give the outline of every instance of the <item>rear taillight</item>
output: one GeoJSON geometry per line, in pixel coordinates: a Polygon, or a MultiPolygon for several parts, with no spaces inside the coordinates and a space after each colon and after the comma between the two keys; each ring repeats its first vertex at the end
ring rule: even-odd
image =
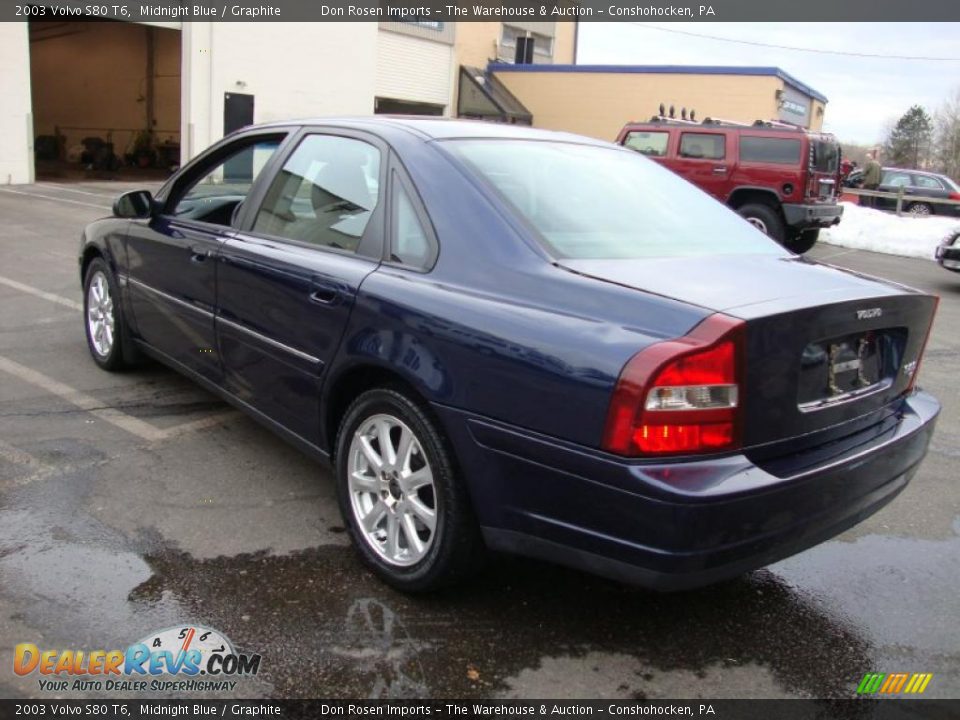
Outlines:
{"type": "Polygon", "coordinates": [[[744,322],[721,314],[716,314],[703,321],[687,336],[654,344],[631,358],[621,372],[610,404],[603,441],[604,450],[627,456],[682,454],[728,451],[740,447],[743,367],[744,322]]]}
{"type": "Polygon", "coordinates": [[[948,197],[951,201],[952,200],[960,201],[960,192],[950,192],[948,197]]]}
{"type": "Polygon", "coordinates": [[[939,305],[940,300],[939,296],[934,296],[934,305],[930,319],[930,323],[928,327],[918,355],[907,387],[906,392],[911,392],[915,387],[920,368],[921,362],[928,342],[939,305]]]}

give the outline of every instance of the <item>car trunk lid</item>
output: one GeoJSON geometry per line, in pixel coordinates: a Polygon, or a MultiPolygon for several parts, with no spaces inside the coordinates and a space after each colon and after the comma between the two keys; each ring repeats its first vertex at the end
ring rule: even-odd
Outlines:
{"type": "Polygon", "coordinates": [[[797,258],[746,256],[711,257],[628,260],[560,260],[559,265],[584,275],[689,302],[745,321],[745,376],[741,389],[744,448],[788,444],[794,450],[849,433],[851,422],[880,420],[911,384],[936,307],[936,298],[898,285],[797,258]]]}

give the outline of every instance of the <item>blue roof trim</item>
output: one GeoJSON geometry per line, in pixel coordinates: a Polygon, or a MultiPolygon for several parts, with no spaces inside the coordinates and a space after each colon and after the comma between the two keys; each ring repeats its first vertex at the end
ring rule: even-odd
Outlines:
{"type": "Polygon", "coordinates": [[[529,64],[489,63],[488,70],[495,72],[573,72],[596,73],[645,74],[691,74],[714,75],[767,76],[777,77],[801,92],[824,103],[829,102],[825,96],[776,66],[724,66],[674,65],[582,65],[560,64],[529,64]]]}

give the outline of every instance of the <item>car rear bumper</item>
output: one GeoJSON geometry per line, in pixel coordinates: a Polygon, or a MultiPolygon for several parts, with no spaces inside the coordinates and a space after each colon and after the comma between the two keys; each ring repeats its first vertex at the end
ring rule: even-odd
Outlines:
{"type": "Polygon", "coordinates": [[[960,246],[950,245],[941,245],[936,248],[935,257],[940,265],[949,270],[960,272],[960,246]]]}
{"type": "Polygon", "coordinates": [[[826,203],[804,204],[786,204],[782,205],[786,224],[791,227],[818,228],[830,227],[839,223],[843,213],[843,207],[836,203],[826,203]]]}
{"type": "Polygon", "coordinates": [[[827,539],[862,521],[892,500],[908,483],[926,452],[940,407],[933,397],[918,391],[904,401],[898,415],[885,425],[865,430],[846,443],[844,453],[823,460],[823,447],[812,451],[817,459],[811,466],[811,453],[798,454],[795,462],[778,460],[774,475],[742,455],[669,463],[633,463],[439,407],[459,453],[487,544],[493,549],[535,557],[655,589],[680,590],[716,582],[780,560],[827,539]]]}
{"type": "Polygon", "coordinates": [[[927,203],[932,205],[934,214],[949,217],[960,217],[960,205],[956,205],[943,203],[927,203]]]}

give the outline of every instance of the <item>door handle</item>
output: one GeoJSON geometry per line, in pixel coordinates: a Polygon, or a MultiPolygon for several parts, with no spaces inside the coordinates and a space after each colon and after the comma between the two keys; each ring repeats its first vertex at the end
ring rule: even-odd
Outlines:
{"type": "Polygon", "coordinates": [[[715,174],[725,174],[727,170],[727,166],[715,166],[712,171],[715,174]]]}
{"type": "Polygon", "coordinates": [[[312,290],[309,294],[309,299],[312,303],[326,305],[331,305],[337,300],[340,294],[336,288],[328,287],[320,287],[312,290]]]}
{"type": "Polygon", "coordinates": [[[199,248],[191,248],[191,255],[190,260],[194,263],[201,263],[206,261],[213,253],[209,250],[203,249],[199,248]]]}

